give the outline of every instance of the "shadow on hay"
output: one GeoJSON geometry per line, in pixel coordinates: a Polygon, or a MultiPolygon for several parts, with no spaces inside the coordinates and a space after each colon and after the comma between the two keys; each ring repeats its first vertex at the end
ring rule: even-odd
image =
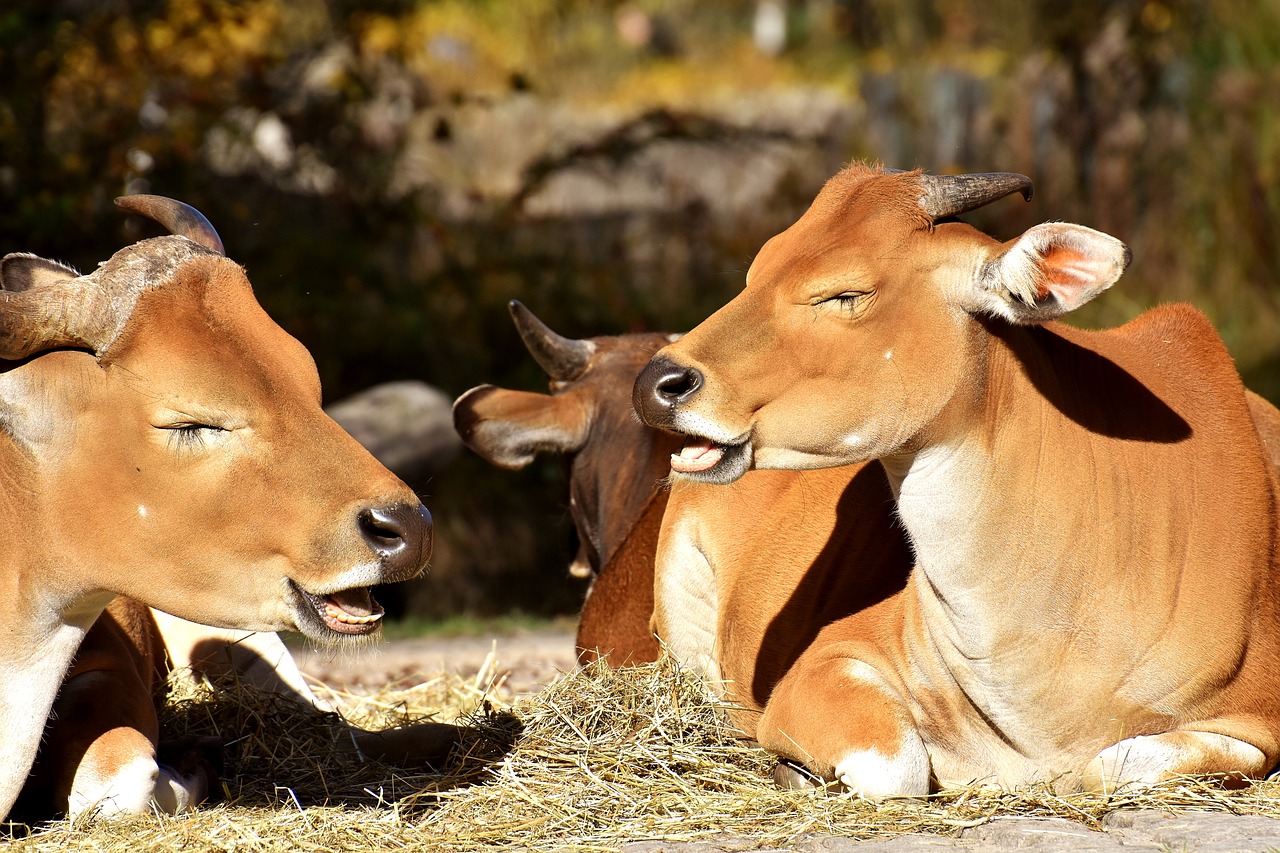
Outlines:
{"type": "Polygon", "coordinates": [[[337,713],[327,712],[302,704],[290,696],[225,685],[167,703],[161,718],[161,745],[214,738],[221,744],[221,789],[210,799],[236,806],[291,805],[297,807],[347,805],[391,805],[411,797],[413,807],[430,807],[433,793],[484,783],[490,776],[485,770],[511,752],[524,727],[511,711],[495,709],[486,701],[475,711],[450,724],[413,716],[406,707],[388,708],[391,726],[374,732],[357,727],[337,713]]]}

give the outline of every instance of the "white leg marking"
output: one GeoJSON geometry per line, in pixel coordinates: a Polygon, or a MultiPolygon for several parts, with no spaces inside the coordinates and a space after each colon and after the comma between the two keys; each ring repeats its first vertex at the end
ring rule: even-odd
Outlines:
{"type": "Polygon", "coordinates": [[[139,755],[129,761],[112,774],[102,775],[92,761],[83,762],[77,769],[68,800],[68,813],[73,819],[87,813],[93,813],[105,817],[149,812],[153,801],[160,769],[150,756],[139,755]]]}
{"type": "Polygon", "coordinates": [[[335,710],[330,704],[313,693],[289,651],[277,634],[270,632],[249,632],[203,626],[153,609],[153,614],[175,669],[190,669],[198,676],[208,663],[212,675],[235,675],[243,683],[263,691],[295,696],[302,702],[325,711],[335,710]],[[210,658],[210,648],[222,647],[210,658]]]}
{"type": "Polygon", "coordinates": [[[859,750],[848,753],[835,767],[835,776],[851,793],[875,801],[898,796],[926,796],[929,792],[929,758],[922,742],[913,732],[911,737],[905,738],[897,754],[891,757],[873,749],[859,750]]]}
{"type": "Polygon", "coordinates": [[[1150,785],[1182,773],[1209,772],[1238,772],[1249,775],[1265,770],[1265,756],[1256,746],[1222,734],[1199,732],[1171,732],[1162,734],[1129,738],[1105,749],[1090,762],[1085,774],[1085,787],[1110,793],[1127,784],[1150,785]],[[1205,767],[1204,759],[1210,755],[1217,757],[1216,768],[1205,767]]]}
{"type": "Polygon", "coordinates": [[[886,694],[901,711],[897,720],[900,730],[900,736],[896,751],[891,754],[876,748],[853,750],[845,754],[836,764],[834,770],[836,778],[851,792],[859,796],[876,801],[896,796],[924,796],[929,793],[930,775],[930,758],[912,719],[898,701],[896,693],[875,668],[861,661],[850,661],[848,675],[851,680],[886,694]]]}
{"type": "Polygon", "coordinates": [[[207,781],[204,775],[198,772],[189,776],[181,774],[177,770],[162,765],[159,769],[159,775],[155,789],[154,802],[157,810],[169,814],[177,814],[192,810],[207,798],[209,793],[207,781]]]}

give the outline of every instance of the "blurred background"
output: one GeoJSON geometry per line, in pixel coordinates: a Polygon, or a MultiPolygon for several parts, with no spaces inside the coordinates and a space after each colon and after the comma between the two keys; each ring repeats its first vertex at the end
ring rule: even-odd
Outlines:
{"type": "MultiPolygon", "coordinates": [[[[1251,387],[1280,402],[1280,0],[291,0],[8,0],[0,11],[0,252],[30,251],[89,270],[124,244],[151,234],[113,211],[114,195],[151,191],[191,202],[213,220],[232,258],[245,265],[265,308],[315,354],[329,403],[391,380],[424,380],[450,399],[480,383],[544,391],[546,380],[520,346],[505,303],[518,297],[560,333],[575,337],[691,327],[734,295],[757,247],[800,215],[826,178],[852,158],[935,172],[1007,170],[1031,175],[1038,191],[1030,205],[1010,199],[968,218],[1002,240],[1046,219],[1078,222],[1111,233],[1131,245],[1135,261],[1119,286],[1072,321],[1091,326],[1118,324],[1159,301],[1191,300],[1215,320],[1251,387]]],[[[513,474],[444,448],[433,462],[406,472],[437,518],[437,553],[429,578],[384,594],[396,611],[424,618],[575,612],[585,588],[565,572],[573,547],[562,466],[552,458],[513,474]]]]}

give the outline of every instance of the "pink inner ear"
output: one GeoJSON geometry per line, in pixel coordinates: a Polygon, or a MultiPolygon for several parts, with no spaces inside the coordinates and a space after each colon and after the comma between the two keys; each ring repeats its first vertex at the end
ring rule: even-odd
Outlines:
{"type": "Polygon", "coordinates": [[[1038,288],[1037,297],[1042,299],[1052,294],[1069,310],[1086,301],[1100,288],[1105,288],[1110,282],[1110,275],[1113,265],[1111,260],[1088,255],[1061,243],[1053,243],[1042,252],[1039,266],[1042,274],[1038,288]]]}

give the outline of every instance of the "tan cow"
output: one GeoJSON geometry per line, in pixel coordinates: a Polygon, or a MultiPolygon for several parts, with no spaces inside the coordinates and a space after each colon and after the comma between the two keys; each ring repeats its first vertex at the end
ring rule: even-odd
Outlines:
{"type": "Polygon", "coordinates": [[[578,659],[584,664],[605,653],[617,664],[655,661],[659,650],[650,625],[653,605],[653,557],[668,492],[661,485],[669,470],[669,455],[680,447],[681,439],[639,424],[630,401],[630,388],[643,365],[674,336],[655,333],[573,340],[557,335],[516,300],[508,305],[524,344],[550,378],[550,395],[480,385],[461,396],[454,404],[454,425],[467,446],[491,463],[512,470],[528,465],[539,451],[566,455],[569,469],[570,509],[581,546],[570,573],[593,580],[580,617],[577,639],[578,659]]]}
{"type": "Polygon", "coordinates": [[[494,462],[525,461],[534,449],[560,450],[571,456],[571,491],[593,496],[591,516],[581,512],[586,502],[576,502],[574,516],[585,540],[591,530],[624,530],[602,539],[607,555],[582,612],[578,636],[580,659],[587,661],[601,648],[615,664],[653,660],[657,652],[650,626],[654,600],[654,564],[660,526],[667,545],[658,569],[680,566],[686,571],[660,571],[658,624],[665,626],[664,638],[678,649],[706,648],[719,638],[713,654],[688,661],[721,680],[725,699],[742,709],[732,716],[749,735],[777,684],[825,626],[884,600],[904,587],[911,564],[909,549],[892,513],[892,495],[879,465],[856,465],[810,472],[751,471],[730,488],[685,481],[654,491],[659,474],[667,472],[678,444],[636,421],[629,400],[638,368],[672,335],[636,334],[569,342],[554,335],[517,304],[512,310],[523,337],[554,377],[556,360],[544,354],[590,345],[585,368],[552,385],[551,396],[493,388],[464,395],[455,406],[460,430],[474,450],[494,462]]]}
{"type": "MultiPolygon", "coordinates": [[[[187,206],[151,195],[121,199],[121,207],[156,218],[179,235],[145,240],[121,250],[88,276],[32,255],[10,254],[0,264],[0,405],[0,496],[5,565],[0,573],[5,611],[0,673],[6,690],[0,691],[0,814],[8,814],[35,756],[44,722],[81,638],[118,593],[198,622],[254,631],[297,630],[322,643],[360,642],[379,631],[381,611],[368,590],[374,584],[411,578],[422,572],[431,551],[431,518],[416,496],[323,413],[315,365],[306,350],[261,311],[242,268],[223,257],[221,242],[203,217],[187,206]]],[[[158,779],[153,754],[141,778],[158,779]]]]}
{"type": "MultiPolygon", "coordinates": [[[[1246,391],[1222,342],[1202,315],[1185,305],[1157,309],[1118,329],[1087,333],[1051,322],[1111,286],[1129,262],[1129,250],[1116,239],[1081,226],[1051,222],[1003,244],[950,217],[1016,191],[1030,194],[1030,180],[1016,175],[937,177],[852,166],[831,180],[802,218],[760,250],[739,296],[653,360],[637,380],[634,399],[645,422],[690,436],[672,464],[678,478],[730,484],[752,468],[810,469],[880,459],[917,560],[904,590],[826,627],[778,685],[755,731],[762,745],[868,797],[914,795],[978,780],[1013,785],[1042,780],[1067,788],[1107,789],[1195,772],[1256,779],[1280,760],[1280,535],[1276,452],[1261,436],[1276,437],[1280,413],[1246,391]]],[[[748,597],[769,578],[734,574],[716,583],[748,597]]],[[[720,636],[687,637],[681,654],[713,656],[720,636]]],[[[659,588],[659,608],[680,612],[681,589],[659,588]]],[[[665,638],[688,628],[658,623],[665,638]]],[[[699,566],[670,567],[696,577],[699,566]]]]}

